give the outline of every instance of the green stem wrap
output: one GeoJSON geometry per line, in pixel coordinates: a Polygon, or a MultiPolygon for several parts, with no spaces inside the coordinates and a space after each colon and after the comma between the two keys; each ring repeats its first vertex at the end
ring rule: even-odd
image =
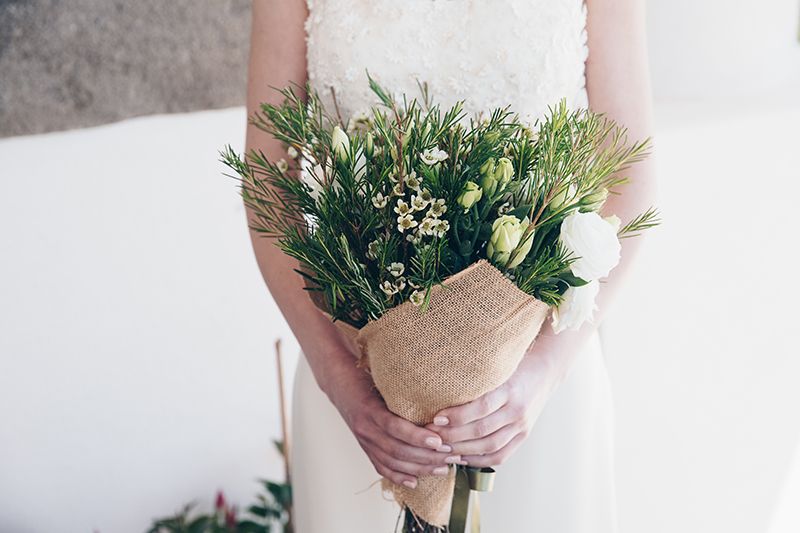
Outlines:
{"type": "Polygon", "coordinates": [[[448,533],[467,533],[467,519],[471,517],[469,533],[480,533],[480,519],[479,492],[488,492],[492,491],[495,474],[495,470],[491,468],[478,468],[466,466],[457,466],[455,486],[448,528],[448,533]]]}

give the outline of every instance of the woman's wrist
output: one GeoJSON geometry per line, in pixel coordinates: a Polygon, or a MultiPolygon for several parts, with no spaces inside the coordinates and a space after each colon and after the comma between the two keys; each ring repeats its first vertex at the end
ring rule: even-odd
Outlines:
{"type": "Polygon", "coordinates": [[[369,376],[363,369],[358,366],[354,354],[344,347],[328,348],[324,353],[318,355],[320,370],[315,376],[320,389],[324,392],[334,406],[341,411],[347,409],[347,405],[351,403],[354,396],[362,398],[367,394],[371,387],[369,376]]]}

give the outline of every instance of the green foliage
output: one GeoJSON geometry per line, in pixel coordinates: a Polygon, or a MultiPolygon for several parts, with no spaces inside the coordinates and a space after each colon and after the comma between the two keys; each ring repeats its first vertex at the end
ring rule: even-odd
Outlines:
{"type": "Polygon", "coordinates": [[[214,511],[208,514],[193,513],[196,504],[188,504],[173,516],[156,519],[146,533],[292,533],[288,515],[292,502],[291,485],[260,479],[264,491],[256,496],[256,501],[247,507],[245,513],[238,513],[236,507],[228,504],[221,492],[218,493],[214,511]]]}
{"type": "MultiPolygon", "coordinates": [[[[431,101],[423,84],[420,101],[403,96],[401,103],[370,78],[370,86],[378,101],[367,116],[343,118],[329,113],[311,87],[282,89],[282,104],[263,104],[250,122],[282,142],[297,157],[271,162],[262,152],[252,151],[243,158],[227,147],[221,158],[240,182],[243,198],[251,214],[251,229],[273,239],[284,252],[298,260],[309,289],[323,297],[325,309],[336,318],[358,327],[409,300],[425,309],[432,287],[480,259],[487,258],[522,289],[551,305],[558,305],[567,288],[585,283],[569,273],[572,259],[558,243],[558,228],[570,212],[599,210],[608,193],[627,181],[621,172],[646,156],[649,141],[628,144],[625,130],[602,116],[586,110],[569,111],[564,101],[551,108],[545,119],[529,127],[508,108],[496,109],[484,117],[467,117],[460,102],[445,111],[431,101]],[[505,215],[518,222],[503,239],[493,239],[495,220],[505,215]],[[473,204],[458,202],[470,181],[473,204]],[[475,201],[476,184],[481,196],[475,201]]],[[[639,232],[658,222],[649,211],[622,229],[621,235],[639,232]]]]}
{"type": "Polygon", "coordinates": [[[634,237],[639,235],[643,231],[654,227],[660,224],[661,222],[658,211],[653,208],[647,209],[647,211],[636,217],[618,231],[618,235],[622,238],[634,237]]]}

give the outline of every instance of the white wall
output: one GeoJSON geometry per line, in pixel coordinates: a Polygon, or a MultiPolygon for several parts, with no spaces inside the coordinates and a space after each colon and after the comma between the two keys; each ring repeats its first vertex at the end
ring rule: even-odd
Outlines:
{"type": "Polygon", "coordinates": [[[275,366],[272,344],[275,337],[285,338],[290,369],[297,347],[262,284],[250,249],[243,212],[233,180],[223,178],[215,154],[226,142],[237,142],[243,136],[244,110],[236,109],[179,116],[145,118],[93,129],[0,141],[0,488],[0,532],[117,533],[144,531],[152,516],[168,514],[193,498],[208,505],[219,487],[244,504],[257,489],[255,477],[281,475],[280,462],[269,441],[279,436],[275,366]]]}
{"type": "Polygon", "coordinates": [[[664,225],[653,233],[634,275],[604,328],[604,343],[614,386],[617,416],[619,494],[622,531],[702,533],[712,531],[765,532],[800,431],[798,378],[800,371],[796,337],[796,303],[800,298],[800,288],[793,278],[798,258],[795,198],[800,194],[796,135],[784,125],[800,121],[800,104],[770,113],[733,116],[724,120],[686,124],[680,107],[661,110],[661,126],[657,144],[664,225]]]}
{"type": "Polygon", "coordinates": [[[648,0],[648,25],[654,93],[659,101],[692,100],[711,103],[721,98],[746,97],[753,103],[763,99],[765,93],[784,98],[791,97],[786,90],[788,86],[800,87],[800,3],[796,0],[648,0]]]}

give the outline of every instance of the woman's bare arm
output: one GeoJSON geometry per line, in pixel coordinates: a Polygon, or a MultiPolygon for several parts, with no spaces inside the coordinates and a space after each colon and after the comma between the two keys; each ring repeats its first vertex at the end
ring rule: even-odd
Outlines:
{"type": "MultiPolygon", "coordinates": [[[[577,331],[564,331],[556,336],[549,322],[545,325],[536,342],[511,379],[504,385],[473,402],[440,412],[437,416],[448,422],[444,427],[428,426],[440,433],[445,442],[452,443],[453,453],[458,453],[472,466],[490,466],[499,464],[507,459],[525,438],[553,391],[567,375],[576,355],[600,323],[616,293],[624,282],[640,243],[638,238],[623,240],[622,260],[602,286],[594,321],[577,331]]],[[[587,86],[590,109],[604,114],[627,128],[632,141],[642,140],[652,135],[652,110],[645,36],[644,0],[587,0],[589,57],[586,66],[587,86]]],[[[626,173],[632,182],[625,186],[622,195],[611,195],[604,208],[605,213],[618,215],[624,224],[654,203],[655,187],[652,156],[647,161],[637,164],[626,173]]]]}
{"type": "MultiPolygon", "coordinates": [[[[587,25],[589,56],[586,65],[586,78],[590,109],[607,116],[628,129],[629,141],[640,141],[652,136],[652,101],[647,51],[644,0],[587,0],[588,14],[587,25]]],[[[548,326],[535,345],[534,353],[553,352],[558,359],[569,359],[568,354],[576,353],[601,322],[620,288],[624,283],[642,241],[642,237],[622,239],[622,254],[620,263],[602,284],[593,324],[587,324],[577,332],[565,331],[556,336],[548,326]]],[[[655,203],[656,187],[653,154],[625,172],[631,182],[621,188],[622,195],[610,195],[603,209],[604,213],[619,215],[623,225],[655,203]]],[[[565,373],[570,365],[556,364],[565,373]]]]}
{"type": "MultiPolygon", "coordinates": [[[[353,355],[348,352],[332,323],[318,311],[304,289],[304,282],[296,272],[298,262],[281,251],[272,241],[251,230],[251,239],[259,267],[271,293],[308,358],[317,381],[328,395],[339,380],[346,378],[347,374],[337,375],[337,371],[344,370],[346,365],[353,366],[353,355]],[[313,360],[325,356],[326,361],[313,360]]],[[[273,88],[284,88],[293,83],[304,87],[307,79],[305,51],[305,33],[303,25],[307,14],[304,0],[260,0],[253,3],[247,98],[248,117],[257,111],[261,102],[280,103],[281,95],[273,88]]],[[[248,123],[247,131],[246,150],[261,150],[273,161],[288,157],[283,146],[268,134],[248,123]]],[[[248,211],[248,221],[253,215],[248,211]]]]}
{"type": "MultiPolygon", "coordinates": [[[[354,355],[335,326],[316,308],[304,287],[303,279],[295,271],[300,264],[279,249],[273,241],[251,231],[251,239],[259,267],[272,295],[298,340],[320,387],[338,409],[380,474],[397,483],[415,485],[417,475],[439,473],[449,455],[438,434],[414,425],[390,413],[374,390],[369,376],[355,365],[354,355]]],[[[253,4],[247,99],[248,117],[257,111],[261,102],[279,103],[280,95],[274,88],[283,88],[293,83],[303,86],[307,81],[306,50],[304,23],[307,16],[307,9],[305,0],[255,0],[253,4]]],[[[260,150],[272,161],[288,157],[283,146],[270,135],[248,124],[246,150],[260,150]]],[[[248,210],[248,220],[253,216],[248,210]]]]}

